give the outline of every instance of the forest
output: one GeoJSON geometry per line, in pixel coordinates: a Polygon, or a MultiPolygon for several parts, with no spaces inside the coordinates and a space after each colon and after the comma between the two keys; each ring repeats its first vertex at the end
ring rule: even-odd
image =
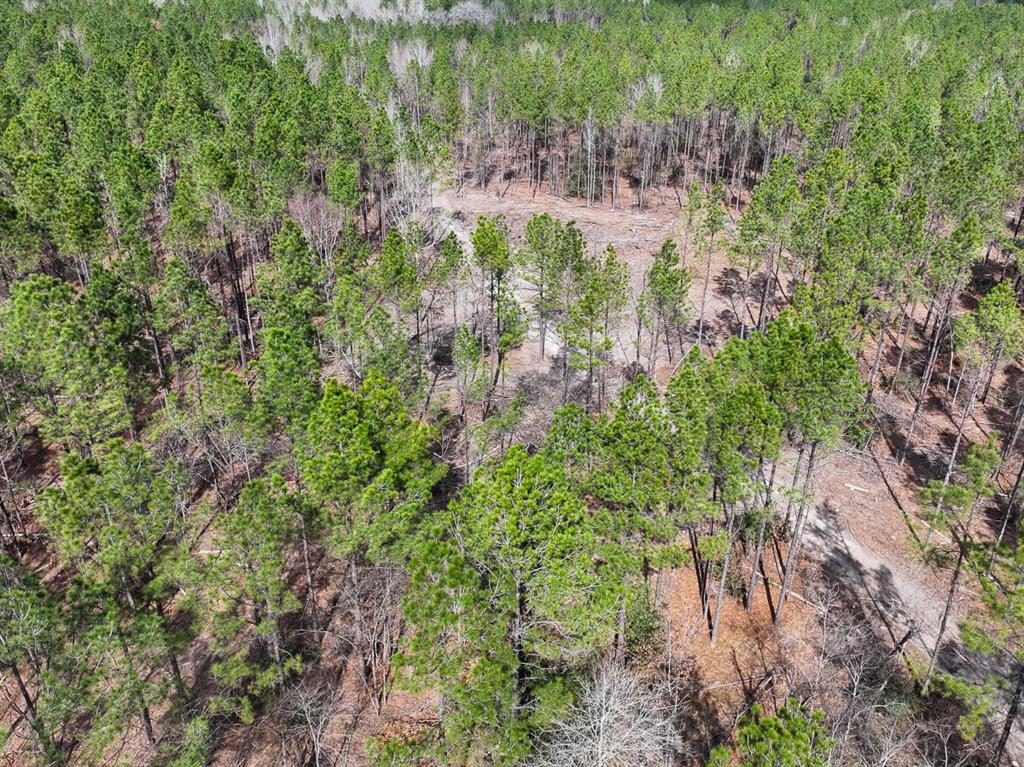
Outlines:
{"type": "Polygon", "coordinates": [[[981,0],[0,0],[0,765],[27,767],[1005,767],[1024,762],[1024,4],[981,0]]]}

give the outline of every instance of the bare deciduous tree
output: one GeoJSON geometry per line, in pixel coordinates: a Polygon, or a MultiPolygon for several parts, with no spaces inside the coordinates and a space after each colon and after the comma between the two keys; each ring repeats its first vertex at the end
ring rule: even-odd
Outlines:
{"type": "Polygon", "coordinates": [[[354,562],[350,564],[349,577],[337,601],[345,618],[341,623],[343,630],[328,632],[331,639],[355,667],[358,679],[368,699],[378,716],[386,702],[393,680],[391,658],[397,650],[402,628],[401,598],[406,581],[404,573],[392,566],[357,566],[354,562]]]}
{"type": "Polygon", "coordinates": [[[598,667],[591,678],[586,680],[576,701],[572,704],[564,717],[554,722],[543,745],[528,763],[533,767],[653,767],[670,763],[673,753],[678,750],[679,738],[674,726],[675,709],[664,685],[650,680],[619,664],[609,662],[598,667]]]}
{"type": "Polygon", "coordinates": [[[288,691],[283,702],[284,709],[293,739],[303,764],[311,764],[315,767],[334,767],[347,735],[332,736],[331,723],[346,710],[340,693],[333,681],[304,679],[288,691]]]}
{"type": "Polygon", "coordinates": [[[341,241],[346,222],[346,213],[341,207],[334,204],[323,194],[315,193],[304,193],[289,202],[289,211],[299,227],[308,244],[317,256],[323,275],[325,292],[328,303],[334,300],[334,285],[336,276],[335,255],[341,241]]]}

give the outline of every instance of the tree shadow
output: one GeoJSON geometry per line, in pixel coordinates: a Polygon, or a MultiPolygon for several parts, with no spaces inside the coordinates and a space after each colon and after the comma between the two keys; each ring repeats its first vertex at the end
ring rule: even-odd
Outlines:
{"type": "Polygon", "coordinates": [[[1003,270],[1003,266],[991,257],[975,263],[972,268],[972,287],[977,291],[977,295],[966,291],[962,292],[960,296],[960,303],[963,307],[973,311],[977,306],[978,300],[977,296],[983,295],[993,288],[1000,280],[1000,275],[1003,270]]]}
{"type": "Polygon", "coordinates": [[[737,268],[731,266],[724,269],[713,277],[712,284],[712,289],[717,296],[724,298],[731,299],[742,296],[744,281],[737,268]]]}
{"type": "Polygon", "coordinates": [[[820,539],[828,544],[829,548],[822,561],[821,570],[825,584],[839,593],[844,607],[850,614],[856,615],[873,626],[881,626],[884,630],[884,637],[894,646],[906,632],[912,628],[912,621],[894,583],[891,571],[884,565],[870,570],[858,560],[851,550],[842,529],[839,514],[831,502],[825,501],[819,508],[818,518],[814,524],[815,531],[820,539]],[[860,588],[851,588],[853,583],[860,588]]]}
{"type": "Polygon", "coordinates": [[[695,759],[698,764],[704,764],[713,747],[731,738],[731,726],[724,721],[708,693],[708,684],[693,658],[687,656],[674,670],[671,677],[677,703],[676,730],[681,735],[680,763],[689,764],[695,759]]]}
{"type": "MultiPolygon", "coordinates": [[[[919,628],[899,590],[894,573],[884,564],[873,567],[863,564],[851,551],[842,530],[836,509],[827,501],[820,509],[816,533],[830,545],[821,566],[823,583],[835,597],[842,612],[860,621],[871,631],[879,644],[873,651],[888,662],[896,662],[911,641],[926,653],[932,649],[919,634],[919,628]]],[[[912,680],[905,668],[899,667],[890,670],[899,682],[900,694],[908,697],[919,710],[915,731],[916,749],[921,753],[931,752],[947,754],[954,764],[986,765],[986,751],[979,743],[991,742],[991,733],[973,742],[963,739],[957,729],[962,717],[969,713],[969,704],[934,691],[926,698],[910,695],[912,680]]],[[[993,670],[967,651],[958,637],[952,636],[944,641],[938,656],[938,667],[973,682],[982,682],[993,670]]],[[[995,673],[1005,673],[997,667],[995,673]]]]}
{"type": "Polygon", "coordinates": [[[728,339],[739,335],[741,328],[739,317],[731,308],[724,308],[714,317],[718,322],[705,324],[705,341],[714,343],[716,347],[722,346],[728,339]]]}

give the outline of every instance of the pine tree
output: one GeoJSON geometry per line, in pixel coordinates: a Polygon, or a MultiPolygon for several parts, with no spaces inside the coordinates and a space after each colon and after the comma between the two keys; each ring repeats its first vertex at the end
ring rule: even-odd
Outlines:
{"type": "Polygon", "coordinates": [[[61,562],[78,576],[78,603],[89,610],[102,625],[106,625],[121,653],[109,671],[134,687],[134,707],[142,717],[150,744],[156,742],[149,707],[165,698],[167,682],[182,686],[176,659],[181,639],[165,620],[164,606],[172,594],[167,578],[182,532],[180,480],[173,467],[162,469],[140,445],[129,446],[116,440],[97,452],[95,458],[84,459],[69,454],[62,463],[63,487],[49,489],[40,496],[38,515],[53,537],[61,562]],[[171,680],[159,672],[165,665],[171,671],[171,680]]]}
{"type": "MultiPolygon", "coordinates": [[[[823,711],[816,711],[808,714],[795,699],[789,699],[776,716],[767,716],[760,705],[754,705],[749,713],[742,718],[738,726],[737,749],[741,757],[740,767],[825,767],[832,743],[825,728],[823,711]]],[[[728,751],[720,746],[713,751],[709,765],[725,765],[730,763],[728,751]]]]}
{"type": "MultiPolygon", "coordinates": [[[[569,369],[584,369],[587,375],[586,388],[586,403],[590,408],[595,377],[607,366],[609,354],[614,346],[612,333],[616,320],[628,301],[628,268],[618,259],[613,247],[609,244],[602,259],[589,260],[578,299],[568,308],[567,316],[559,324],[559,331],[565,345],[569,369]]],[[[604,379],[602,374],[597,406],[601,408],[604,392],[604,379]]]]}
{"type": "Polygon", "coordinates": [[[1010,699],[1008,708],[993,755],[993,764],[1000,764],[1019,712],[1024,693],[1024,611],[1024,581],[1020,576],[1024,562],[1024,547],[1019,545],[998,561],[998,568],[993,572],[991,559],[987,559],[984,547],[972,547],[970,567],[977,574],[985,613],[969,615],[960,628],[966,647],[992,659],[1009,660],[1014,666],[1011,675],[993,674],[986,684],[1010,693],[1010,699]]]}
{"type": "Polygon", "coordinates": [[[79,690],[72,686],[62,712],[53,696],[62,686],[63,655],[69,648],[62,647],[61,622],[57,603],[37,579],[25,573],[12,561],[0,557],[0,644],[0,663],[16,684],[18,701],[12,705],[28,721],[43,762],[59,766],[67,763],[69,755],[62,731],[80,711],[81,700],[79,690]]]}
{"type": "Polygon", "coordinates": [[[934,556],[938,553],[942,562],[949,553],[931,551],[930,543],[932,526],[938,526],[948,532],[952,540],[955,557],[944,608],[941,616],[936,639],[922,683],[923,695],[928,692],[954,603],[960,588],[962,574],[970,562],[975,545],[970,530],[971,523],[980,501],[991,496],[995,488],[990,478],[998,463],[998,453],[993,439],[984,445],[971,445],[966,451],[960,468],[963,475],[962,481],[951,483],[949,474],[943,481],[931,481],[923,492],[923,501],[933,509],[930,521],[929,534],[921,544],[927,555],[934,556]]]}
{"type": "Polygon", "coordinates": [[[652,374],[656,369],[658,351],[662,341],[666,344],[670,363],[673,358],[672,345],[674,340],[678,341],[681,355],[682,331],[689,319],[690,303],[689,299],[690,277],[688,270],[681,265],[676,244],[673,240],[665,240],[645,276],[644,286],[636,306],[637,322],[637,362],[640,358],[641,332],[645,326],[651,336],[648,358],[652,374]]]}
{"type": "Polygon", "coordinates": [[[13,286],[10,298],[0,312],[0,341],[13,368],[25,383],[34,405],[44,416],[43,434],[70,449],[86,451],[90,445],[129,430],[135,422],[130,407],[132,393],[128,373],[117,358],[121,351],[97,342],[94,329],[86,323],[87,316],[70,286],[51,277],[36,275],[13,286]]]}
{"type": "Polygon", "coordinates": [[[396,386],[386,382],[379,373],[370,373],[356,392],[333,381],[327,383],[320,401],[309,417],[305,439],[305,454],[299,457],[300,471],[310,500],[325,507],[337,550],[341,553],[364,550],[370,558],[399,557],[403,554],[437,483],[444,476],[445,467],[432,459],[431,448],[436,436],[434,430],[409,416],[396,386]]]}
{"type": "MultiPolygon", "coordinates": [[[[793,582],[809,504],[813,503],[813,479],[817,462],[825,451],[835,448],[857,421],[862,411],[863,401],[863,388],[855,358],[834,337],[816,342],[811,348],[794,394],[796,418],[794,423],[801,447],[801,458],[805,450],[808,454],[803,484],[799,492],[798,510],[789,547],[783,580],[774,622],[780,622],[784,606],[793,582]]],[[[799,464],[794,474],[794,489],[796,489],[799,472],[799,464]]]]}
{"type": "Polygon", "coordinates": [[[756,474],[764,463],[774,461],[780,448],[782,421],[779,411],[770,401],[765,390],[757,383],[741,383],[717,404],[710,419],[708,444],[709,456],[717,491],[717,498],[723,509],[724,521],[721,531],[722,547],[715,608],[711,621],[711,641],[715,642],[732,557],[734,541],[740,510],[757,501],[759,478],[756,474]]]}
{"type": "Polygon", "coordinates": [[[228,353],[228,330],[215,302],[206,285],[191,270],[187,263],[177,258],[168,259],[163,277],[157,284],[154,306],[154,325],[157,331],[167,338],[175,361],[192,362],[196,375],[207,365],[224,362],[228,353]]]}
{"type": "Polygon", "coordinates": [[[260,699],[272,689],[280,687],[288,676],[302,670],[302,657],[294,652],[283,621],[303,605],[288,585],[287,566],[289,554],[298,544],[312,511],[306,508],[299,497],[290,493],[280,475],[272,474],[246,483],[233,510],[219,517],[214,535],[216,553],[206,565],[205,580],[212,614],[211,623],[219,657],[210,669],[222,688],[210,703],[212,713],[236,713],[245,724],[252,724],[260,699]]]}
{"type": "Polygon", "coordinates": [[[532,456],[516,445],[499,462],[485,465],[452,505],[418,538],[411,564],[413,582],[404,607],[411,626],[408,654],[403,658],[421,682],[439,686],[442,694],[442,760],[466,763],[485,756],[497,764],[512,763],[527,753],[530,721],[559,694],[561,672],[600,652],[614,637],[623,600],[623,576],[629,560],[616,541],[610,515],[590,513],[583,499],[571,489],[561,468],[541,454],[532,456]]]}

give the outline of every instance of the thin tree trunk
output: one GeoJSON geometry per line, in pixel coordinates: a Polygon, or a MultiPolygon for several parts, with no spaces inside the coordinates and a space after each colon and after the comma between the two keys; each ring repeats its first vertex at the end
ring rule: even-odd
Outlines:
{"type": "Polygon", "coordinates": [[[11,557],[16,560],[20,559],[21,553],[18,545],[17,534],[14,527],[12,516],[2,498],[0,496],[0,517],[8,531],[9,541],[5,536],[2,530],[0,530],[0,543],[8,552],[11,557]]]}
{"type": "Polygon", "coordinates": [[[778,458],[773,463],[766,491],[763,517],[759,526],[756,544],[752,562],[751,576],[748,586],[745,602],[745,609],[748,613],[751,609],[754,590],[756,589],[766,527],[772,503],[772,494],[778,463],[778,458]]]}
{"type": "Polygon", "coordinates": [[[795,491],[798,484],[806,447],[806,443],[801,443],[798,453],[798,458],[795,466],[791,484],[791,492],[788,500],[786,514],[786,522],[789,523],[791,516],[795,491]]]}
{"type": "Polygon", "coordinates": [[[942,643],[959,585],[965,553],[965,542],[961,539],[958,544],[958,556],[941,619],[935,645],[930,655],[928,667],[922,685],[922,694],[927,696],[937,659],[942,643]]]}
{"type": "MultiPolygon", "coordinates": [[[[169,651],[167,658],[173,681],[177,690],[183,694],[186,690],[176,655],[173,651],[169,651]]],[[[166,624],[167,620],[163,606],[159,601],[155,601],[154,605],[156,613],[166,624]]]]}
{"type": "Polygon", "coordinates": [[[703,336],[707,297],[710,279],[713,236],[709,240],[706,256],[706,264],[704,282],[702,289],[697,345],[699,349],[703,341],[703,336]]]}
{"type": "Polygon", "coordinates": [[[765,273],[765,280],[760,300],[758,320],[758,329],[762,331],[764,330],[766,323],[767,300],[770,293],[774,294],[773,284],[774,280],[774,255],[772,255],[766,264],[765,273]]]}
{"type": "Polygon", "coordinates": [[[31,729],[35,732],[42,750],[50,767],[59,767],[66,763],[66,759],[56,746],[52,738],[46,730],[45,724],[39,717],[35,702],[29,692],[18,667],[14,662],[6,665],[15,681],[25,705],[31,729]]]}
{"type": "Polygon", "coordinates": [[[979,367],[975,375],[968,401],[965,405],[958,427],[957,434],[947,467],[943,485],[948,485],[958,454],[966,424],[972,412],[977,399],[978,390],[980,385],[983,368],[979,367]]]}
{"type": "Polygon", "coordinates": [[[993,764],[997,767],[1001,761],[1022,701],[1024,697],[1024,663],[1018,669],[1015,688],[1001,734],[994,753],[993,764]]]}
{"type": "Polygon", "coordinates": [[[311,616],[314,629],[314,637],[319,645],[320,628],[317,604],[312,575],[311,565],[309,555],[309,550],[307,529],[305,520],[303,520],[301,533],[303,554],[304,573],[307,587],[307,598],[311,607],[311,616]]]}
{"type": "Polygon", "coordinates": [[[1003,465],[1016,446],[1024,421],[1024,397],[1023,395],[1014,412],[1014,419],[1011,427],[1009,436],[1004,445],[1000,457],[1000,465],[995,474],[999,473],[1003,467],[1003,465]]]}
{"type": "Polygon", "coordinates": [[[897,359],[888,390],[889,395],[893,393],[903,363],[910,329],[913,323],[912,317],[913,313],[916,309],[916,300],[908,314],[905,308],[897,336],[899,345],[899,350],[897,359]]]}
{"type": "Polygon", "coordinates": [[[774,620],[775,625],[780,624],[786,599],[792,587],[803,530],[808,514],[808,496],[814,471],[818,443],[814,442],[811,446],[807,469],[797,521],[789,548],[782,586],[780,590],[779,601],[774,620]]]}
{"type": "Polygon", "coordinates": [[[916,423],[924,403],[931,380],[940,345],[941,330],[945,325],[945,321],[939,322],[937,320],[929,356],[922,380],[921,387],[909,425],[903,448],[900,454],[898,464],[902,465],[912,443],[912,438],[916,423]]]}
{"type": "Polygon", "coordinates": [[[990,577],[992,571],[1008,526],[1010,519],[1013,514],[1013,506],[1011,497],[1011,502],[1006,509],[999,533],[992,549],[988,564],[986,570],[986,577],[990,577]]]}
{"type": "Polygon", "coordinates": [[[727,513],[726,530],[726,536],[727,544],[718,585],[715,609],[712,624],[710,639],[712,646],[716,642],[722,604],[724,595],[724,591],[728,570],[731,559],[733,546],[732,547],[733,523],[737,513],[731,510],[727,513]]]}
{"type": "Polygon", "coordinates": [[[872,400],[876,381],[880,366],[883,348],[884,348],[890,320],[888,315],[881,326],[878,336],[877,346],[872,366],[869,382],[867,398],[868,403],[872,400]]]}
{"type": "Polygon", "coordinates": [[[1002,350],[1000,349],[991,364],[984,389],[981,396],[982,403],[986,402],[990,392],[995,374],[997,371],[998,365],[1002,350]]]}

